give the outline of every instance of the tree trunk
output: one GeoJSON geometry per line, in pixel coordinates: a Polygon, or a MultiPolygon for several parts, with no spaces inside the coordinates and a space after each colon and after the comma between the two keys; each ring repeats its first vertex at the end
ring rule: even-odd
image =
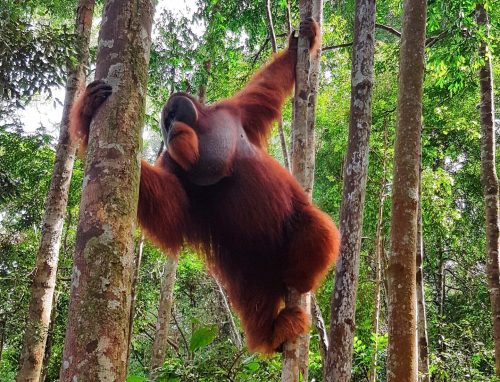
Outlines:
{"type": "MultiPolygon", "coordinates": [[[[310,58],[309,79],[309,96],[307,106],[307,144],[306,154],[308,155],[306,162],[306,170],[308,183],[305,187],[305,191],[312,197],[314,181],[315,169],[316,139],[315,135],[316,117],[317,95],[319,87],[321,68],[321,46],[318,50],[316,55],[310,58]]],[[[323,24],[323,0],[314,0],[312,6],[312,16],[318,23],[321,29],[323,24]]]]}
{"type": "MultiPolygon", "coordinates": [[[[376,382],[377,378],[378,354],[378,341],[380,326],[381,295],[382,277],[382,265],[381,260],[384,250],[382,236],[377,236],[377,246],[375,251],[376,255],[375,264],[375,307],[373,315],[373,331],[375,338],[368,376],[369,382],[376,382]]],[[[381,233],[377,233],[377,235],[381,235],[381,233]]]]}
{"type": "Polygon", "coordinates": [[[375,0],[356,0],[354,30],[354,40],[352,53],[351,100],[348,150],[344,170],[344,185],[340,221],[341,240],[340,257],[336,268],[335,285],[332,294],[332,318],[329,341],[330,345],[325,370],[325,381],[332,382],[350,381],[351,377],[353,343],[355,324],[356,293],[358,280],[364,205],[368,164],[369,141],[372,113],[373,64],[374,54],[375,0]]]}
{"type": "Polygon", "coordinates": [[[419,195],[417,226],[417,241],[416,260],[417,274],[416,278],[417,296],[417,323],[418,345],[418,360],[419,382],[430,382],[428,344],[427,323],[426,316],[425,293],[424,285],[423,268],[424,251],[423,238],[422,213],[421,184],[421,172],[420,170],[419,189],[419,195]]]}
{"type": "Polygon", "coordinates": [[[311,296],[311,304],[312,318],[313,324],[316,329],[318,333],[319,339],[319,346],[322,363],[322,367],[324,368],[326,359],[327,352],[329,347],[328,336],[325,323],[318,303],[315,295],[313,293],[311,296]]]}
{"type": "MultiPolygon", "coordinates": [[[[310,146],[308,142],[308,105],[310,93],[309,73],[310,67],[309,40],[303,36],[299,35],[298,43],[296,71],[295,94],[293,103],[291,171],[299,183],[308,194],[312,198],[312,174],[307,172],[311,167],[309,161],[314,160],[314,155],[307,151],[310,146]]],[[[282,375],[282,382],[298,382],[302,374],[302,380],[307,380],[308,370],[308,358],[309,334],[305,334],[294,341],[290,341],[284,344],[282,375]]],[[[286,306],[300,306],[307,312],[311,312],[311,297],[309,293],[302,295],[290,287],[285,300],[286,306]]],[[[301,21],[313,15],[313,2],[318,2],[316,7],[321,7],[321,0],[299,0],[300,17],[301,21]]]]}
{"type": "Polygon", "coordinates": [[[90,134],[75,250],[68,324],[65,341],[60,381],[124,381],[126,376],[127,351],[134,255],[134,233],[137,210],[141,148],[141,131],[144,120],[144,107],[153,15],[153,3],[149,0],[107,1],[104,6],[95,74],[96,79],[104,79],[113,86],[113,93],[100,109],[92,123],[90,134]]]}
{"type": "Polygon", "coordinates": [[[56,291],[53,296],[53,306],[51,314],[50,322],[46,344],[44,357],[43,361],[42,374],[41,372],[40,382],[44,382],[47,376],[50,359],[52,351],[53,341],[55,326],[55,321],[58,314],[57,309],[57,305],[60,293],[56,291]]]}
{"type": "Polygon", "coordinates": [[[445,260],[443,254],[443,249],[440,241],[438,251],[439,249],[438,257],[439,265],[438,269],[436,290],[437,298],[437,313],[438,319],[437,330],[438,336],[437,352],[439,357],[441,357],[441,354],[445,351],[445,347],[443,331],[444,315],[444,307],[446,295],[446,289],[445,260]]]}
{"type": "Polygon", "coordinates": [[[6,336],[5,337],[6,325],[6,319],[2,317],[1,319],[0,317],[0,362],[2,361],[3,349],[6,336]]]}
{"type": "Polygon", "coordinates": [[[56,155],[50,187],[46,199],[40,244],[37,255],[35,271],[31,287],[31,296],[26,328],[23,340],[23,347],[21,353],[20,367],[16,377],[16,382],[40,380],[54,293],[62,231],[76,149],[70,142],[68,130],[69,112],[76,97],[82,89],[85,82],[85,68],[87,64],[89,54],[88,50],[92,23],[92,18],[95,0],[79,0],[76,17],[75,32],[78,37],[77,54],[77,66],[68,69],[68,75],[65,98],[56,155]]]}
{"type": "MultiPolygon", "coordinates": [[[[200,103],[205,104],[206,102],[206,85],[208,81],[210,74],[212,62],[211,60],[207,60],[203,62],[204,73],[203,71],[203,80],[199,87],[198,92],[198,99],[200,103]]],[[[172,88],[172,92],[173,94],[173,90],[172,88]]]]}
{"type": "Polygon", "coordinates": [[[144,245],[145,237],[142,232],[139,241],[137,245],[137,254],[135,257],[133,279],[132,277],[131,295],[130,316],[128,332],[127,358],[127,371],[130,360],[130,355],[132,340],[133,326],[135,315],[137,295],[137,288],[139,277],[140,269],[142,261],[144,245]]]}
{"type": "Polygon", "coordinates": [[[292,22],[291,11],[291,7],[290,0],[286,0],[286,21],[287,31],[289,35],[292,33],[292,22]]]}
{"type": "Polygon", "coordinates": [[[389,290],[388,323],[389,341],[387,367],[388,382],[417,382],[416,305],[416,273],[417,221],[422,119],[422,98],[424,63],[424,55],[427,2],[423,0],[404,0],[404,8],[400,54],[398,108],[394,162],[391,233],[391,251],[387,273],[389,290]]]}
{"type": "Polygon", "coordinates": [[[387,159],[388,137],[388,118],[386,114],[384,118],[384,145],[382,179],[380,184],[379,199],[379,208],[377,222],[375,245],[375,257],[374,261],[375,265],[375,281],[374,285],[375,293],[375,306],[373,316],[373,332],[375,336],[375,341],[368,374],[368,378],[369,382],[376,382],[377,378],[378,350],[379,325],[381,305],[382,275],[384,249],[384,245],[382,229],[383,227],[383,222],[384,204],[386,195],[387,159]]]}
{"type": "Polygon", "coordinates": [[[233,343],[238,350],[242,350],[243,346],[241,337],[231,312],[230,306],[223,287],[215,277],[214,280],[217,286],[217,290],[220,297],[224,313],[226,314],[229,323],[230,329],[230,335],[232,339],[233,343]]]}
{"type": "Polygon", "coordinates": [[[176,272],[178,264],[178,258],[168,257],[164,266],[160,292],[160,299],[158,309],[158,315],[154,340],[152,351],[151,370],[153,374],[156,369],[162,366],[165,360],[168,338],[173,300],[173,295],[176,276],[176,272]]]}
{"type": "MultiPolygon", "coordinates": [[[[496,376],[500,378],[500,279],[499,256],[499,216],[498,183],[495,160],[496,156],[495,149],[495,139],[493,81],[491,54],[484,40],[480,46],[480,54],[484,60],[484,64],[479,73],[480,79],[481,105],[480,103],[481,123],[481,178],[485,201],[486,233],[488,281],[493,325],[493,334],[495,349],[495,364],[496,376]]],[[[488,15],[483,5],[477,4],[477,23],[484,27],[488,38],[490,29],[488,15]]]]}

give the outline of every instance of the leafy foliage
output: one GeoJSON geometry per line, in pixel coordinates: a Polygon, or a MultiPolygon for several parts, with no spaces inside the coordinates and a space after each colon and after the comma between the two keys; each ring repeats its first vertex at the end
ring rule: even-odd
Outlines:
{"type": "Polygon", "coordinates": [[[34,17],[21,11],[18,2],[9,0],[4,2],[0,11],[0,119],[10,108],[23,106],[27,102],[35,95],[41,93],[46,93],[50,96],[53,88],[62,85],[65,79],[65,69],[74,55],[73,47],[75,42],[74,35],[64,23],[61,27],[55,26],[42,17],[34,17]]]}

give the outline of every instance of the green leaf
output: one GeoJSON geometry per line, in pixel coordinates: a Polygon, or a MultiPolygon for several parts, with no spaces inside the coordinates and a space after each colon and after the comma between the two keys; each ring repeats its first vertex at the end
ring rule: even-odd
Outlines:
{"type": "Polygon", "coordinates": [[[257,371],[260,367],[260,366],[259,362],[253,361],[255,362],[248,363],[246,366],[246,367],[249,371],[253,372],[257,371]]]}
{"type": "Polygon", "coordinates": [[[144,377],[131,375],[129,377],[128,375],[126,382],[145,382],[148,380],[144,377]]]}
{"type": "Polygon", "coordinates": [[[213,342],[216,337],[218,333],[218,327],[215,325],[208,326],[204,326],[196,330],[192,335],[190,340],[190,344],[189,349],[193,352],[208,345],[213,342]]]}

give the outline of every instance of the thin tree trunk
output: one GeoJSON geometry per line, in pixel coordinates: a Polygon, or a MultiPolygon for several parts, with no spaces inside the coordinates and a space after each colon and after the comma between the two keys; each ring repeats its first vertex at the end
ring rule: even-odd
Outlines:
{"type": "Polygon", "coordinates": [[[323,369],[325,364],[327,352],[329,347],[328,336],[325,323],[318,303],[315,294],[311,294],[311,304],[312,318],[313,324],[318,332],[319,340],[319,346],[323,369]]]}
{"type": "Polygon", "coordinates": [[[421,145],[422,109],[425,33],[427,4],[426,0],[405,0],[404,5],[400,55],[398,104],[393,183],[391,233],[391,251],[387,273],[389,292],[388,323],[389,341],[387,367],[388,382],[417,382],[417,354],[416,331],[417,314],[416,299],[416,256],[418,193],[421,145]]]}
{"type": "Polygon", "coordinates": [[[152,351],[151,372],[154,373],[155,369],[162,366],[165,360],[166,353],[168,342],[168,338],[173,300],[173,295],[176,276],[176,272],[178,264],[178,258],[168,257],[164,266],[160,292],[160,299],[158,309],[158,315],[152,351]]]}
{"type": "MultiPolygon", "coordinates": [[[[375,262],[375,309],[373,315],[373,332],[375,337],[375,341],[371,358],[370,369],[368,375],[369,382],[376,382],[377,378],[378,354],[378,341],[380,326],[381,295],[382,277],[382,265],[381,260],[384,250],[382,237],[378,236],[377,239],[376,257],[375,262]]],[[[381,235],[381,232],[376,234],[381,235]]]]}
{"type": "Polygon", "coordinates": [[[380,184],[379,199],[379,208],[377,222],[375,245],[375,283],[374,287],[375,291],[375,306],[373,316],[373,331],[375,338],[368,376],[369,382],[376,382],[377,378],[378,352],[378,345],[379,327],[381,304],[382,278],[382,274],[384,250],[384,244],[382,231],[383,225],[384,204],[386,195],[386,178],[387,162],[388,134],[388,118],[386,114],[384,121],[384,144],[382,179],[380,184]]]}
{"type": "MultiPolygon", "coordinates": [[[[437,285],[436,287],[437,297],[437,310],[438,322],[437,326],[438,338],[438,344],[437,348],[438,354],[441,358],[441,354],[445,351],[444,337],[443,333],[444,313],[445,294],[446,290],[445,267],[445,260],[443,254],[443,250],[440,246],[438,256],[439,265],[438,263],[437,285]]],[[[439,245],[441,246],[441,242],[439,245]]]]}
{"type": "MultiPolygon", "coordinates": [[[[313,157],[307,153],[308,145],[307,134],[308,130],[307,119],[309,91],[309,74],[310,64],[309,43],[308,39],[303,36],[299,35],[298,42],[296,71],[295,94],[293,103],[291,169],[292,173],[305,191],[310,183],[307,171],[308,166],[307,161],[313,157]]],[[[307,373],[307,361],[300,361],[304,356],[304,345],[302,345],[302,355],[300,352],[301,342],[308,341],[309,334],[305,334],[294,341],[285,342],[284,347],[282,373],[282,382],[298,382],[301,374],[307,373]]],[[[290,288],[285,299],[286,306],[301,306],[306,312],[310,312],[310,292],[302,295],[292,288],[290,288]]],[[[312,16],[313,0],[299,0],[300,19],[303,21],[312,16]]]]}
{"type": "Polygon", "coordinates": [[[133,278],[132,279],[131,295],[130,316],[128,332],[127,358],[127,371],[129,366],[133,329],[133,325],[135,316],[137,295],[137,288],[139,277],[140,269],[142,261],[144,245],[145,237],[142,232],[137,246],[137,254],[135,257],[133,278]]]}
{"type": "Polygon", "coordinates": [[[0,321],[0,363],[2,360],[3,350],[5,339],[6,324],[6,320],[5,318],[1,318],[0,321]]]}
{"type": "Polygon", "coordinates": [[[283,157],[284,165],[287,170],[290,170],[290,162],[285,133],[284,130],[284,125],[283,118],[281,115],[278,122],[278,130],[282,152],[283,157]]]}
{"type": "MultiPolygon", "coordinates": [[[[315,136],[317,96],[320,82],[321,64],[321,45],[315,56],[310,57],[309,80],[309,95],[307,107],[307,147],[306,152],[308,156],[306,163],[306,168],[308,183],[304,190],[312,197],[314,181],[315,167],[316,141],[315,136]]],[[[312,6],[312,16],[318,23],[321,30],[323,23],[323,0],[314,0],[312,6]]]]}
{"type": "Polygon", "coordinates": [[[221,299],[224,311],[227,317],[228,321],[230,325],[230,334],[233,342],[237,349],[240,350],[243,348],[242,341],[241,337],[231,312],[230,306],[224,290],[222,286],[216,278],[213,278],[217,286],[218,293],[221,299]]]}
{"type": "Polygon", "coordinates": [[[355,324],[356,293],[358,280],[364,205],[368,164],[369,141],[372,113],[373,66],[374,54],[375,0],[356,0],[351,80],[351,100],[348,150],[344,170],[344,185],[340,221],[341,240],[340,257],[336,268],[335,285],[332,294],[332,318],[329,341],[331,345],[327,357],[325,372],[325,381],[330,382],[350,381],[351,377],[353,343],[355,324]]]}
{"type": "Polygon", "coordinates": [[[44,357],[43,361],[42,374],[41,372],[40,382],[44,382],[47,376],[50,359],[52,352],[53,341],[55,326],[55,321],[58,314],[57,309],[57,305],[60,293],[56,291],[53,296],[53,306],[51,314],[50,322],[46,344],[44,357]]]}
{"type": "MultiPolygon", "coordinates": [[[[283,119],[281,115],[278,122],[278,130],[284,163],[285,167],[290,170],[290,163],[285,134],[283,126],[283,119]]],[[[277,52],[277,48],[276,37],[274,29],[272,16],[271,9],[271,0],[266,0],[266,13],[268,22],[269,34],[271,42],[272,49],[274,54],[278,53],[277,52]]]]}
{"type": "Polygon", "coordinates": [[[96,79],[104,79],[113,86],[113,93],[103,105],[93,120],[90,135],[75,250],[68,324],[65,341],[60,381],[124,381],[126,376],[127,352],[134,256],[134,236],[139,188],[141,141],[140,137],[144,119],[144,108],[152,24],[154,8],[150,0],[107,1],[104,6],[95,74],[96,79]]]}
{"type": "MultiPolygon", "coordinates": [[[[206,85],[208,82],[208,78],[210,74],[211,68],[211,64],[212,64],[211,60],[207,60],[203,62],[204,71],[203,80],[199,87],[198,92],[198,98],[200,103],[205,104],[206,102],[206,85]]],[[[173,94],[173,89],[172,92],[173,94]]]]}
{"type": "MultiPolygon", "coordinates": [[[[499,216],[498,183],[495,160],[496,156],[495,149],[494,103],[491,52],[488,52],[487,44],[483,41],[480,46],[480,54],[484,60],[484,64],[479,73],[480,79],[481,105],[480,103],[481,123],[481,177],[485,201],[486,228],[488,283],[489,287],[493,326],[493,334],[495,349],[495,364],[496,376],[500,378],[500,279],[499,256],[499,216]]],[[[478,24],[484,27],[488,38],[490,29],[488,15],[483,4],[477,4],[477,18],[478,24]]]]}
{"type": "Polygon", "coordinates": [[[287,0],[286,3],[286,13],[287,27],[287,31],[289,35],[292,33],[291,7],[290,0],[287,0]]]}
{"type": "Polygon", "coordinates": [[[417,323],[418,345],[418,360],[419,382],[430,382],[429,363],[428,338],[427,327],[425,297],[423,270],[424,251],[423,238],[422,213],[421,180],[421,171],[420,169],[419,190],[419,196],[417,224],[417,245],[416,258],[417,274],[416,278],[417,296],[417,323]]]}
{"type": "Polygon", "coordinates": [[[16,377],[16,382],[32,381],[36,382],[40,380],[54,293],[63,225],[76,149],[70,142],[68,130],[69,112],[76,97],[83,87],[85,80],[85,67],[88,61],[88,49],[92,24],[92,18],[95,0],[79,0],[76,16],[75,32],[78,37],[77,52],[77,65],[68,70],[65,99],[55,160],[51,182],[45,205],[45,213],[43,221],[41,238],[36,261],[36,266],[31,287],[31,296],[26,328],[23,340],[23,347],[21,353],[20,368],[16,377]]]}
{"type": "MultiPolygon", "coordinates": [[[[289,341],[284,344],[284,348],[282,369],[281,382],[297,382],[301,379],[299,375],[299,346],[300,337],[294,341],[289,341]]],[[[290,288],[286,296],[285,301],[286,306],[302,306],[305,310],[308,302],[303,297],[303,296],[294,289],[290,288]]]]}
{"type": "MultiPolygon", "coordinates": [[[[309,76],[310,64],[309,43],[308,39],[299,35],[297,54],[295,94],[293,101],[292,141],[291,164],[292,173],[305,190],[310,183],[308,177],[307,165],[306,161],[311,157],[307,154],[308,143],[307,135],[308,131],[307,118],[309,95],[309,76]]],[[[299,0],[300,16],[301,21],[302,21],[312,16],[312,6],[313,0],[299,0]]]]}
{"type": "MultiPolygon", "coordinates": [[[[302,185],[311,200],[312,198],[314,181],[315,163],[315,134],[317,97],[320,75],[321,49],[318,49],[315,56],[310,57],[310,62],[308,84],[309,97],[307,101],[306,140],[305,164],[306,178],[306,183],[302,185]]],[[[301,339],[299,343],[299,369],[304,381],[309,381],[309,357],[310,335],[306,334],[301,339]]],[[[321,33],[323,17],[323,0],[313,0],[312,4],[311,16],[319,23],[321,33]]],[[[304,297],[306,312],[312,312],[312,293],[308,293],[304,297]]],[[[324,365],[326,358],[323,358],[324,365]]],[[[321,315],[320,311],[316,312],[321,315]]]]}

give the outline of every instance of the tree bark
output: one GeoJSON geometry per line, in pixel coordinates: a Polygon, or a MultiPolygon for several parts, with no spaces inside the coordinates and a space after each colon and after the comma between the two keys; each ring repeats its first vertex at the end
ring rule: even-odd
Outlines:
{"type": "MultiPolygon", "coordinates": [[[[306,185],[305,190],[312,197],[314,181],[315,167],[316,141],[315,131],[316,121],[316,117],[317,95],[320,81],[321,65],[321,56],[322,52],[320,46],[315,56],[310,57],[309,80],[309,96],[307,106],[307,147],[306,152],[309,157],[306,161],[306,168],[308,184],[306,185]]],[[[323,24],[323,0],[314,0],[312,6],[312,16],[318,23],[321,29],[323,24]]]]}
{"type": "Polygon", "coordinates": [[[132,281],[131,292],[131,297],[130,316],[128,332],[127,357],[127,371],[130,360],[130,355],[132,340],[133,329],[133,325],[135,317],[136,304],[137,296],[137,288],[142,260],[143,254],[144,245],[145,237],[142,232],[140,238],[137,244],[137,255],[135,256],[134,269],[132,281]]]}
{"type": "Polygon", "coordinates": [[[355,324],[356,293],[358,280],[364,205],[368,164],[369,142],[372,114],[373,63],[374,57],[375,0],[356,0],[351,80],[351,100],[348,149],[344,170],[344,185],[340,221],[341,244],[340,249],[340,258],[337,264],[334,289],[332,295],[332,318],[329,341],[330,345],[325,370],[325,381],[330,382],[350,381],[351,377],[353,343],[355,324]]]}
{"type": "MultiPolygon", "coordinates": [[[[315,165],[315,136],[316,114],[317,96],[319,84],[321,65],[321,48],[319,48],[314,56],[310,57],[310,64],[308,76],[308,90],[309,94],[307,103],[306,138],[305,164],[306,178],[306,183],[302,185],[308,196],[312,199],[314,181],[315,165]]],[[[299,345],[299,369],[305,382],[309,380],[309,357],[310,335],[308,334],[301,338],[299,345]]],[[[311,12],[312,16],[318,23],[321,31],[323,20],[323,0],[314,0],[312,3],[312,8],[311,12]]],[[[304,300],[306,311],[312,313],[312,293],[309,293],[304,296],[304,300]]],[[[314,316],[313,322],[318,324],[317,328],[320,333],[326,327],[321,327],[321,311],[317,310],[314,316]]],[[[324,365],[326,358],[323,358],[324,365]]]]}
{"type": "MultiPolygon", "coordinates": [[[[308,142],[308,105],[310,93],[309,73],[310,65],[309,40],[300,34],[298,41],[295,86],[295,95],[293,101],[291,168],[292,173],[299,183],[312,199],[312,185],[311,174],[307,171],[311,166],[309,161],[314,160],[314,156],[307,151],[310,146],[308,142]]],[[[307,380],[308,372],[308,360],[309,334],[305,334],[294,341],[290,341],[284,344],[282,375],[282,382],[298,382],[302,374],[302,380],[307,380]]],[[[310,292],[302,295],[290,287],[285,300],[286,306],[301,306],[306,312],[311,313],[311,297],[310,292]]],[[[321,0],[299,0],[300,21],[312,16],[314,2],[318,2],[317,7],[321,7],[321,0]]]]}
{"type": "Polygon", "coordinates": [[[75,250],[68,324],[65,341],[60,381],[124,381],[126,376],[128,334],[131,300],[131,291],[134,257],[134,233],[137,210],[141,148],[141,132],[143,124],[151,32],[154,8],[150,0],[107,1],[104,8],[100,33],[95,78],[106,80],[113,88],[113,93],[102,106],[93,120],[90,134],[75,250]]]}
{"type": "Polygon", "coordinates": [[[311,294],[311,308],[313,325],[314,325],[318,333],[319,339],[319,346],[322,363],[324,369],[326,358],[327,352],[329,347],[328,336],[325,323],[318,303],[315,294],[311,294]]]}
{"type": "Polygon", "coordinates": [[[417,274],[416,278],[417,296],[417,323],[418,345],[418,360],[419,382],[430,382],[429,363],[428,338],[427,328],[424,281],[423,272],[424,249],[423,240],[422,210],[421,187],[421,171],[420,169],[419,180],[419,192],[418,196],[419,200],[418,206],[417,227],[417,241],[416,260],[417,274]]]}
{"type": "Polygon", "coordinates": [[[43,361],[42,374],[41,372],[40,382],[44,382],[47,376],[50,359],[52,352],[53,341],[54,339],[55,321],[58,315],[57,306],[60,293],[56,291],[53,296],[53,306],[51,314],[50,322],[46,344],[44,357],[43,361]]]}
{"type": "Polygon", "coordinates": [[[393,182],[391,233],[391,251],[387,273],[389,290],[388,323],[389,341],[387,367],[388,382],[417,382],[417,355],[416,332],[417,313],[416,300],[416,273],[417,221],[422,119],[422,103],[425,33],[427,4],[426,0],[404,0],[403,22],[400,53],[399,84],[393,182]]]}
{"type": "Polygon", "coordinates": [[[60,127],[59,139],[56,151],[56,155],[50,187],[46,198],[40,245],[38,250],[34,275],[31,287],[31,296],[26,328],[23,340],[23,347],[21,353],[20,368],[16,377],[16,382],[29,381],[39,381],[41,376],[47,336],[52,308],[52,304],[56,281],[59,252],[71,178],[75,157],[76,147],[71,144],[68,133],[69,113],[75,99],[85,83],[85,68],[87,64],[89,54],[88,50],[95,0],[80,0],[78,6],[76,14],[75,32],[78,38],[77,51],[77,66],[68,69],[68,74],[63,112],[60,127]]]}
{"type": "MultiPolygon", "coordinates": [[[[487,43],[483,41],[480,46],[480,55],[484,60],[484,64],[479,73],[481,100],[480,108],[481,120],[481,178],[485,201],[486,228],[487,264],[488,280],[493,326],[493,334],[495,350],[495,364],[496,376],[500,378],[500,278],[499,255],[499,215],[498,182],[495,160],[496,157],[494,115],[493,75],[491,53],[488,49],[487,43]]],[[[480,26],[484,27],[488,38],[490,26],[487,12],[482,4],[477,4],[477,21],[480,26]]]]}
{"type": "Polygon", "coordinates": [[[160,294],[160,299],[158,309],[158,316],[156,326],[156,330],[152,349],[151,372],[154,373],[155,369],[162,366],[165,360],[166,353],[168,342],[168,338],[173,300],[173,295],[176,276],[176,272],[178,264],[178,258],[168,257],[164,266],[163,270],[160,294]]]}

